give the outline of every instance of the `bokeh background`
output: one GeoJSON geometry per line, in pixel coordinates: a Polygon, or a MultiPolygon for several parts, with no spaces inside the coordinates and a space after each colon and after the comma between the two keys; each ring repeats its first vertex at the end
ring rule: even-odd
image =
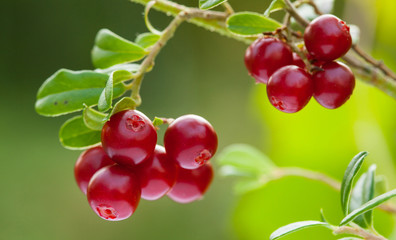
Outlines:
{"type": "MultiPolygon", "coordinates": [[[[124,0],[37,0],[2,1],[0,8],[0,93],[1,114],[0,123],[0,239],[148,239],[170,239],[174,240],[197,239],[268,239],[270,232],[283,225],[297,220],[319,219],[319,209],[323,208],[328,219],[336,223],[342,218],[338,193],[322,184],[295,177],[286,178],[272,182],[261,188],[243,195],[233,194],[233,178],[221,178],[218,173],[204,200],[186,205],[177,204],[166,198],[154,202],[142,201],[136,213],[130,219],[120,222],[106,222],[97,217],[74,182],[73,167],[80,152],[63,149],[58,141],[58,129],[68,117],[47,118],[37,115],[34,110],[35,95],[42,82],[60,67],[74,70],[91,69],[90,54],[95,35],[100,28],[108,28],[120,35],[133,40],[138,33],[146,32],[142,13],[143,7],[124,0]]],[[[340,180],[349,161],[358,151],[365,150],[370,152],[365,168],[372,163],[378,164],[378,173],[388,178],[388,188],[396,188],[396,101],[376,89],[359,82],[350,101],[338,110],[326,110],[313,101],[299,114],[284,114],[271,107],[266,97],[264,86],[256,86],[245,70],[243,57],[246,45],[211,33],[190,24],[183,24],[174,37],[158,56],[155,69],[146,76],[142,92],[143,104],[140,109],[149,116],[176,117],[190,112],[203,116],[211,122],[217,130],[220,142],[219,150],[232,143],[248,143],[263,151],[279,166],[298,166],[324,172],[340,180]]],[[[392,0],[336,0],[335,14],[360,27],[362,46],[396,70],[396,34],[394,30],[396,2],[392,0]]],[[[263,12],[270,0],[229,0],[235,9],[263,12]]],[[[395,239],[393,217],[376,211],[377,229],[391,239],[395,239]]],[[[312,229],[293,235],[284,239],[336,239],[329,231],[312,229]]],[[[162,14],[153,12],[150,16],[154,25],[163,28],[170,19],[162,14]]],[[[191,6],[197,6],[197,0],[180,0],[179,2],[191,6]]]]}

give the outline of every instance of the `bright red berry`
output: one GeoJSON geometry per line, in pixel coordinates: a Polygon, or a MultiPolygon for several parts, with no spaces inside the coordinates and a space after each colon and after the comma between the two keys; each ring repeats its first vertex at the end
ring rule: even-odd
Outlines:
{"type": "Polygon", "coordinates": [[[97,214],[97,215],[106,220],[113,221],[117,221],[125,219],[131,216],[137,208],[140,198],[141,192],[140,185],[137,176],[129,169],[120,165],[110,165],[112,166],[107,166],[101,169],[96,173],[94,175],[89,183],[87,193],[88,201],[91,207],[97,214]]]}
{"type": "Polygon", "coordinates": [[[169,197],[176,202],[181,203],[188,203],[197,200],[201,199],[204,194],[207,190],[213,178],[213,170],[211,164],[205,164],[199,168],[190,170],[188,169],[179,168],[178,174],[177,176],[176,183],[171,190],[167,195],[169,197]]]}
{"type": "Polygon", "coordinates": [[[136,110],[126,110],[117,113],[111,116],[110,120],[105,123],[102,130],[102,144],[105,151],[109,157],[119,164],[132,166],[140,163],[148,159],[153,152],[156,144],[157,138],[156,130],[149,118],[148,118],[142,113],[136,110]]]}
{"type": "Polygon", "coordinates": [[[100,169],[105,166],[115,164],[106,154],[101,146],[99,146],[87,150],[82,153],[79,157],[75,165],[74,170],[75,178],[78,185],[82,192],[86,195],[88,184],[92,176],[100,169]]]}
{"type": "Polygon", "coordinates": [[[256,82],[258,82],[266,84],[271,75],[278,69],[284,66],[289,65],[293,63],[292,51],[285,43],[275,38],[259,38],[250,45],[246,51],[245,56],[245,64],[248,70],[250,75],[255,78],[256,82]]]}
{"type": "Polygon", "coordinates": [[[320,60],[327,61],[331,61],[341,57],[347,53],[350,48],[352,44],[352,39],[349,30],[349,28],[346,23],[333,15],[326,14],[318,17],[311,22],[305,30],[304,37],[305,45],[308,51],[315,59],[320,60]]]}
{"type": "Polygon", "coordinates": [[[293,61],[292,65],[298,66],[299,67],[303,69],[305,69],[306,66],[304,62],[297,53],[293,52],[293,61]]]}
{"type": "Polygon", "coordinates": [[[345,64],[338,62],[331,62],[324,64],[321,68],[324,70],[313,73],[314,89],[314,98],[323,106],[330,109],[334,109],[339,107],[345,103],[350,97],[352,93],[355,86],[355,80],[354,75],[350,69],[345,64]]]}
{"type": "Polygon", "coordinates": [[[191,169],[197,168],[205,164],[215,153],[217,149],[218,141],[216,133],[214,129],[208,121],[201,117],[196,115],[185,115],[178,118],[171,123],[165,133],[164,140],[165,149],[169,158],[177,162],[182,168],[191,169]]]}
{"type": "Polygon", "coordinates": [[[281,111],[288,113],[292,113],[297,112],[303,108],[309,101],[312,96],[313,92],[313,83],[310,75],[304,70],[296,66],[291,65],[283,67],[274,73],[271,77],[267,85],[267,94],[271,104],[281,111]]]}
{"type": "Polygon", "coordinates": [[[148,200],[155,200],[160,198],[166,194],[171,188],[175,184],[177,173],[177,164],[173,161],[168,158],[166,153],[164,147],[157,145],[155,149],[154,154],[146,161],[136,166],[135,171],[139,178],[142,193],[141,194],[141,198],[148,200]]]}

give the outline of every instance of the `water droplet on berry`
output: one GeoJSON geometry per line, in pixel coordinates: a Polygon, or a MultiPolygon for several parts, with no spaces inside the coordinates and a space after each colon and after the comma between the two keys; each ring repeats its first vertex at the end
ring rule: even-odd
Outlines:
{"type": "Polygon", "coordinates": [[[206,149],[204,149],[204,151],[203,149],[195,159],[195,162],[199,165],[201,166],[202,165],[206,163],[206,161],[208,161],[212,156],[212,154],[206,149]]]}
{"type": "Polygon", "coordinates": [[[96,209],[99,215],[100,216],[105,219],[116,219],[118,214],[117,213],[115,209],[102,204],[102,205],[97,206],[96,209]]]}
{"type": "Polygon", "coordinates": [[[141,131],[144,128],[146,124],[143,119],[143,118],[137,115],[133,115],[133,116],[126,119],[126,125],[127,129],[131,130],[135,132],[141,131]]]}

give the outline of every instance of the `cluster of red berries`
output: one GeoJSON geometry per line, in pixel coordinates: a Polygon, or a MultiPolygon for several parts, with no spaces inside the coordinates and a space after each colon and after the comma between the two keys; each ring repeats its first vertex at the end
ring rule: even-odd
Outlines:
{"type": "Polygon", "coordinates": [[[91,148],[82,153],[76,162],[74,172],[77,183],[83,193],[87,195],[88,201],[92,209],[103,219],[114,221],[126,219],[133,214],[141,198],[148,200],[156,200],[166,195],[173,200],[180,203],[188,203],[200,199],[209,187],[213,177],[212,166],[207,161],[216,153],[218,141],[216,133],[210,123],[203,118],[195,115],[186,115],[178,118],[170,123],[165,133],[164,142],[165,148],[157,144],[157,134],[156,129],[150,120],[141,112],[134,110],[126,110],[115,114],[105,124],[102,130],[102,146],[91,148]]]}
{"type": "Polygon", "coordinates": [[[303,60],[295,53],[291,50],[289,46],[279,39],[268,37],[260,38],[251,44],[247,50],[245,56],[245,63],[250,75],[256,79],[256,82],[267,84],[267,95],[272,105],[283,112],[292,113],[299,111],[308,103],[312,96],[323,106],[330,109],[334,109],[339,107],[345,103],[350,97],[355,86],[355,79],[351,70],[344,64],[333,60],[341,57],[346,54],[351,47],[352,43],[352,39],[348,27],[345,22],[332,15],[326,14],[318,17],[309,24],[304,33],[305,53],[308,60],[318,68],[310,74],[303,60]]]}

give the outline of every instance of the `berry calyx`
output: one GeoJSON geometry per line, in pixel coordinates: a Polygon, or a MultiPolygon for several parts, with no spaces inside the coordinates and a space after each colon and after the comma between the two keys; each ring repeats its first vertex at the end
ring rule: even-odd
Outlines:
{"type": "Polygon", "coordinates": [[[195,169],[205,164],[216,153],[218,142],[217,135],[214,129],[208,121],[201,117],[196,115],[185,115],[178,118],[171,123],[165,133],[164,142],[166,152],[169,158],[177,162],[182,168],[189,169],[195,169]]]}
{"type": "Polygon", "coordinates": [[[97,215],[106,220],[113,221],[117,221],[125,219],[131,216],[135,211],[139,202],[141,193],[140,186],[137,176],[129,169],[123,166],[115,164],[115,165],[107,166],[101,169],[96,173],[94,175],[89,183],[87,193],[88,201],[91,207],[97,214],[97,215]]]}
{"type": "Polygon", "coordinates": [[[345,103],[351,96],[355,86],[355,80],[353,72],[344,64],[340,62],[329,62],[322,66],[323,71],[319,71],[314,73],[312,77],[314,82],[314,97],[318,103],[325,107],[329,109],[334,109],[339,107],[345,103]]]}
{"type": "Polygon", "coordinates": [[[123,165],[133,166],[147,160],[153,152],[157,141],[157,134],[155,128],[149,118],[148,118],[142,113],[136,110],[126,110],[117,113],[111,116],[110,120],[105,123],[102,130],[102,144],[105,151],[111,159],[116,162],[123,165]]]}
{"type": "Polygon", "coordinates": [[[341,57],[347,53],[350,48],[352,44],[352,40],[349,29],[345,22],[341,20],[333,15],[329,14],[325,14],[320,16],[315,19],[309,24],[305,30],[304,35],[304,41],[307,51],[311,54],[314,59],[326,61],[331,61],[341,57]]]}
{"type": "Polygon", "coordinates": [[[257,83],[262,83],[266,84],[273,73],[278,69],[284,66],[289,65],[293,63],[293,58],[291,49],[283,42],[275,38],[266,37],[264,38],[260,38],[253,42],[247,49],[245,55],[245,64],[247,68],[250,75],[255,78],[257,83]]]}
{"type": "Polygon", "coordinates": [[[293,113],[297,112],[303,108],[309,101],[312,96],[314,87],[311,77],[305,70],[296,66],[291,65],[283,67],[274,73],[271,77],[267,85],[267,94],[271,104],[279,110],[288,113],[293,113]]]}
{"type": "Polygon", "coordinates": [[[103,167],[110,165],[115,164],[106,154],[101,146],[99,146],[87,150],[82,153],[79,157],[75,165],[74,169],[74,173],[76,181],[79,187],[85,195],[87,191],[88,184],[91,178],[97,171],[103,167]]]}
{"type": "Polygon", "coordinates": [[[196,169],[191,169],[193,170],[180,168],[179,169],[175,184],[167,195],[170,198],[174,201],[180,203],[189,203],[201,199],[207,190],[213,178],[213,170],[211,164],[206,164],[196,169]]]}
{"type": "Polygon", "coordinates": [[[148,160],[136,166],[135,171],[139,178],[140,183],[141,187],[141,198],[148,200],[155,200],[160,198],[166,194],[171,188],[175,184],[177,173],[177,166],[175,162],[170,160],[167,155],[163,146],[157,145],[153,154],[148,160]]]}

